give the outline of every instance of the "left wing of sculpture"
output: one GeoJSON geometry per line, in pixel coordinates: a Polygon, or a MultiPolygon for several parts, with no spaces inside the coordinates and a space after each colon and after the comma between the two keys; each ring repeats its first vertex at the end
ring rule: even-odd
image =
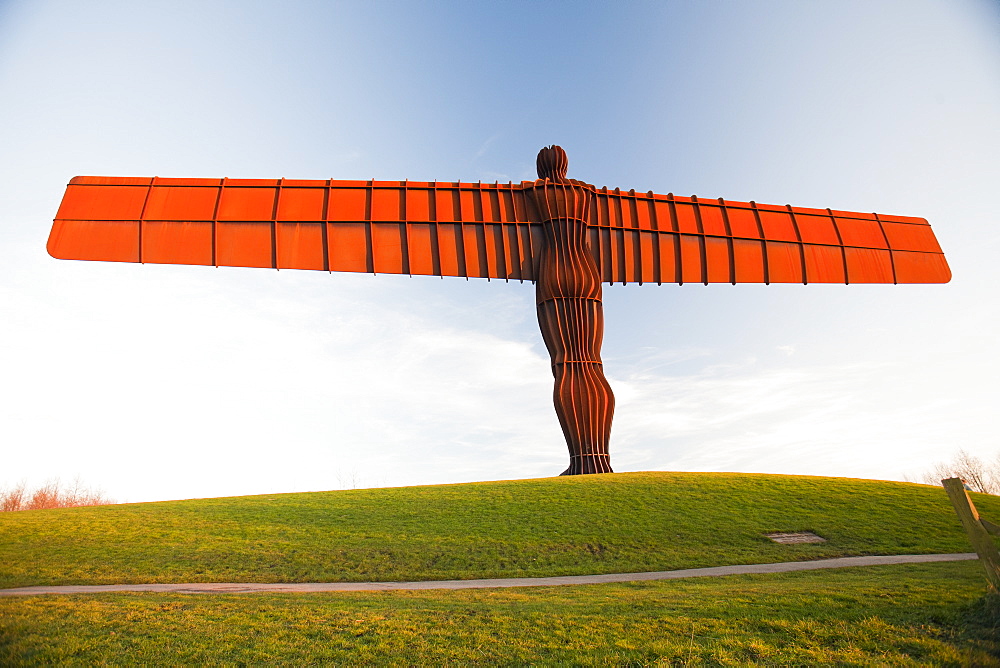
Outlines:
{"type": "Polygon", "coordinates": [[[534,260],[541,240],[541,229],[525,206],[521,185],[443,182],[138,178],[81,176],[71,179],[55,219],[48,243],[49,254],[59,259],[254,267],[534,280],[534,260]]]}

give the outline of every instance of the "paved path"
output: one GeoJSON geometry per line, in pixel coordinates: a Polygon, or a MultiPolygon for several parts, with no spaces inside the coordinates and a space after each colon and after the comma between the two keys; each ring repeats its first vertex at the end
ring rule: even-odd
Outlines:
{"type": "Polygon", "coordinates": [[[900,555],[851,557],[809,561],[727,566],[654,572],[572,576],[403,582],[270,583],[201,583],[37,586],[0,590],[2,596],[54,594],[124,592],[213,593],[264,593],[410,590],[527,587],[663,580],[697,577],[786,572],[864,566],[971,560],[977,559],[976,553],[954,554],[900,555]]]}

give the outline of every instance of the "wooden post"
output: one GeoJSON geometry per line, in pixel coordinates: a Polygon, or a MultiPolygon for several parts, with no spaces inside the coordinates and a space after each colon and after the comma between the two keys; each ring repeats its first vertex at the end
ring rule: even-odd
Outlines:
{"type": "Polygon", "coordinates": [[[949,478],[941,481],[962,524],[970,541],[978,555],[980,561],[986,570],[987,577],[994,590],[1000,591],[1000,552],[989,534],[997,526],[992,523],[981,520],[975,507],[968,495],[960,478],[949,478]]]}

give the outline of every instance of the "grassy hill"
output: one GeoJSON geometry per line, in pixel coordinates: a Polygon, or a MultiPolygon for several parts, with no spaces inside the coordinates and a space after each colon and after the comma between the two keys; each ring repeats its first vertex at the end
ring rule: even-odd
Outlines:
{"type": "MultiPolygon", "coordinates": [[[[905,483],[771,475],[639,473],[471,484],[212,499],[0,514],[0,585],[131,582],[387,580],[569,574],[647,570],[869,554],[970,551],[943,489],[905,483]],[[762,536],[765,532],[811,530],[829,539],[822,545],[775,545],[762,536]]],[[[150,593],[0,597],[0,665],[713,665],[919,665],[1000,666],[1000,599],[988,595],[981,567],[976,561],[669,581],[495,590],[366,592],[314,594],[191,595],[150,593]]],[[[1000,498],[974,496],[985,517],[1000,518],[1000,498]]]]}
{"type": "MultiPolygon", "coordinates": [[[[284,582],[451,579],[626,572],[876,554],[971,552],[943,489],[915,484],[851,479],[750,474],[649,472],[434,486],[235,497],[0,514],[0,586],[161,582],[284,582]],[[825,544],[778,545],[763,537],[766,532],[810,530],[829,540],[825,544]]],[[[1000,497],[977,495],[975,500],[985,517],[1000,518],[1000,497]]]]}

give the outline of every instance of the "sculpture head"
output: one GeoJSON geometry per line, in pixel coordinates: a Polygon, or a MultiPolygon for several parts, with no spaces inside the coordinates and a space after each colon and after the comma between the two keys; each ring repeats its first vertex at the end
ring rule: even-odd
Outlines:
{"type": "Polygon", "coordinates": [[[557,181],[565,181],[568,167],[568,158],[566,153],[559,145],[553,145],[541,149],[538,154],[536,161],[537,174],[540,179],[548,178],[557,181]]]}

